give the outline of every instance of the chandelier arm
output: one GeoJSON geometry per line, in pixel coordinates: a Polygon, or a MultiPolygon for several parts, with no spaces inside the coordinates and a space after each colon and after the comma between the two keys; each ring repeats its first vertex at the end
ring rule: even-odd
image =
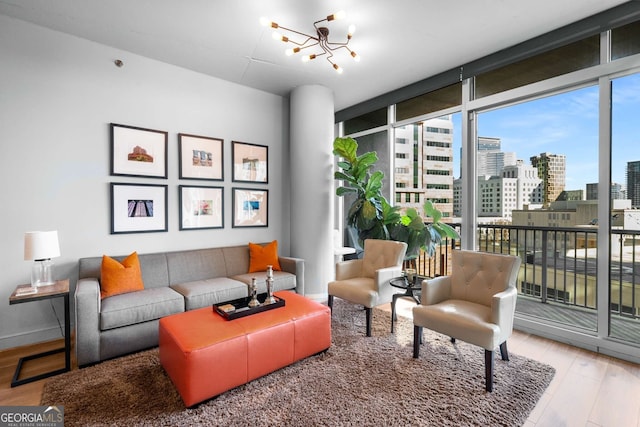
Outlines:
{"type": "Polygon", "coordinates": [[[332,50],[335,50],[343,47],[347,47],[347,46],[349,43],[349,41],[343,43],[337,42],[329,42],[327,39],[326,43],[328,48],[332,50]],[[332,47],[332,46],[336,46],[337,47],[332,47]]]}
{"type": "Polygon", "coordinates": [[[300,50],[306,49],[311,47],[318,46],[319,44],[319,42],[317,42],[315,43],[304,46],[305,45],[301,45],[300,50]]]}
{"type": "Polygon", "coordinates": [[[301,47],[301,49],[304,48],[317,45],[319,42],[316,38],[310,37],[308,37],[303,43],[299,43],[291,39],[287,38],[286,44],[287,43],[291,43],[301,47]],[[315,43],[314,43],[307,45],[307,43],[312,40],[315,40],[315,43]]]}
{"type": "MultiPolygon", "coordinates": [[[[345,44],[335,47],[327,46],[327,50],[328,49],[331,51],[336,51],[340,49],[345,49],[350,53],[354,52],[345,44]]],[[[329,45],[332,45],[334,43],[329,43],[329,45]]]]}
{"type": "Polygon", "coordinates": [[[285,30],[289,32],[294,33],[307,38],[304,43],[298,43],[292,42],[299,45],[303,45],[307,43],[310,40],[314,40],[318,41],[318,38],[308,34],[301,32],[282,26],[278,26],[278,30],[279,29],[285,30]]]}
{"type": "Polygon", "coordinates": [[[328,22],[327,18],[323,19],[322,19],[314,22],[313,24],[317,31],[318,27],[317,24],[319,24],[319,23],[327,21],[328,22]]]}

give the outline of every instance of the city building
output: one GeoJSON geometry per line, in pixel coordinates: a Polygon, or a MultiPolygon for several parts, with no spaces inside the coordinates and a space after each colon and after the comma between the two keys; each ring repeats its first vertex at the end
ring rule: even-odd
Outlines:
{"type": "Polygon", "coordinates": [[[566,175],[566,155],[553,154],[545,152],[537,156],[533,156],[530,158],[532,166],[537,168],[538,176],[543,180],[543,205],[548,207],[551,202],[555,201],[560,194],[565,189],[566,175]]]}
{"type": "Polygon", "coordinates": [[[478,143],[477,160],[476,167],[476,172],[478,176],[497,176],[501,175],[502,169],[506,166],[515,165],[517,158],[515,152],[503,152],[501,149],[501,140],[497,138],[482,137],[478,136],[478,143]]]}
{"type": "MultiPolygon", "coordinates": [[[[542,181],[538,176],[536,168],[530,165],[525,164],[522,160],[518,160],[515,165],[504,166],[499,176],[478,176],[478,191],[477,204],[479,221],[485,222],[510,222],[512,211],[526,208],[533,209],[542,207],[542,181]]],[[[454,216],[461,217],[462,189],[462,180],[457,178],[454,182],[454,216]]]]}
{"type": "Polygon", "coordinates": [[[450,221],[453,216],[453,123],[449,117],[427,120],[416,125],[406,125],[395,129],[395,160],[394,167],[395,203],[403,209],[411,207],[417,209],[419,214],[424,217],[423,206],[425,200],[430,200],[442,213],[446,221],[450,221]]]}
{"type": "Polygon", "coordinates": [[[640,207],[640,161],[632,161],[627,163],[626,176],[626,182],[627,196],[631,201],[633,207],[640,207]]]}
{"type": "MultiPolygon", "coordinates": [[[[626,199],[626,192],[622,184],[616,183],[611,183],[610,192],[611,200],[622,199],[626,199]]],[[[598,200],[598,183],[586,183],[586,200],[598,200]]]]}

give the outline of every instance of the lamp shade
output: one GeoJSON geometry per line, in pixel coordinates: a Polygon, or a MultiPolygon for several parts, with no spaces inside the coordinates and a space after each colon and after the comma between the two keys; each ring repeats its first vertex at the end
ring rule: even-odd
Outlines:
{"type": "Polygon", "coordinates": [[[24,260],[41,260],[48,259],[60,256],[60,251],[58,239],[58,235],[57,231],[42,231],[26,232],[24,239],[24,260]]]}

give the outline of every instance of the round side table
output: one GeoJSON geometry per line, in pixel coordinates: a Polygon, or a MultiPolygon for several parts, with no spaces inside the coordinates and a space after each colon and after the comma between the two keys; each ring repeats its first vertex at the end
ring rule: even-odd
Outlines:
{"type": "Polygon", "coordinates": [[[390,280],[390,285],[396,288],[404,290],[404,293],[396,293],[392,295],[391,310],[391,333],[394,333],[394,324],[397,319],[395,306],[398,298],[408,297],[413,299],[418,304],[420,304],[420,295],[422,284],[422,282],[426,277],[415,275],[413,283],[409,283],[408,279],[404,276],[394,278],[390,280]]]}

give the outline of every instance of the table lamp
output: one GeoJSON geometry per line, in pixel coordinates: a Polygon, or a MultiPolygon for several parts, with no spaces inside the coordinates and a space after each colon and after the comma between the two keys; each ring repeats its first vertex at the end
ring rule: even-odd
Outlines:
{"type": "Polygon", "coordinates": [[[60,252],[57,231],[36,231],[25,233],[24,242],[24,260],[34,260],[31,276],[31,283],[32,287],[54,284],[52,273],[53,265],[51,258],[60,256],[60,252]]]}

